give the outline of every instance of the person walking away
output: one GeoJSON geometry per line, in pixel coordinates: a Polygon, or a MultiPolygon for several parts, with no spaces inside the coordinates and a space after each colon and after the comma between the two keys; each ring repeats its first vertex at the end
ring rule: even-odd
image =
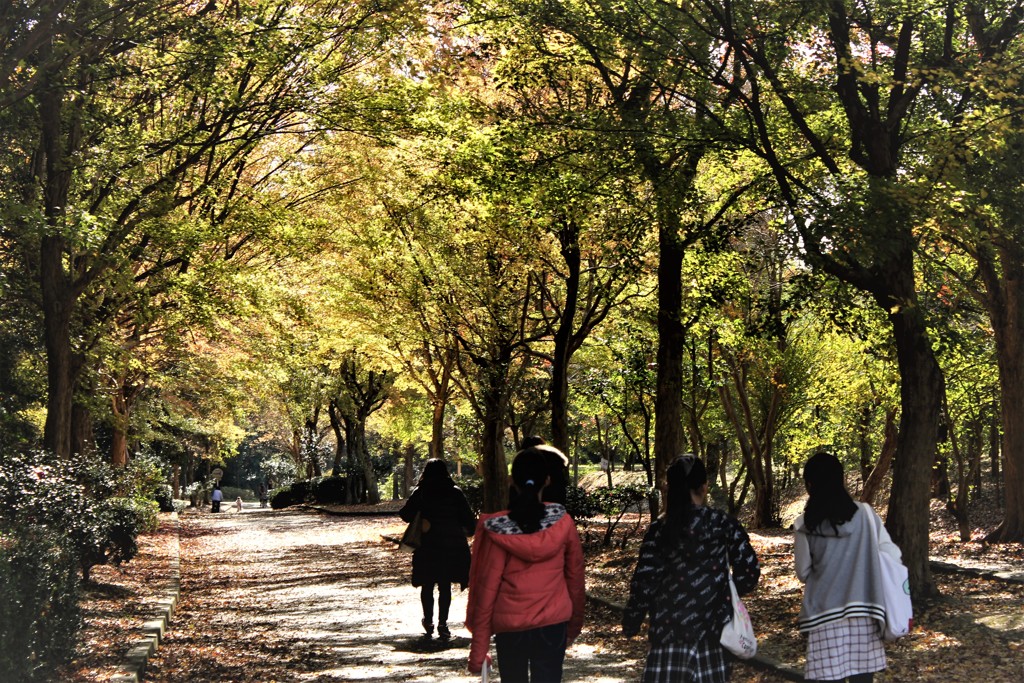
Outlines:
{"type": "Polygon", "coordinates": [[[220,512],[220,506],[223,499],[223,494],[219,482],[216,482],[211,497],[212,503],[211,512],[220,512]]]}
{"type": "Polygon", "coordinates": [[[269,497],[269,489],[267,483],[260,484],[259,495],[260,507],[264,508],[268,507],[269,497]]]}
{"type": "Polygon", "coordinates": [[[738,521],[724,512],[707,506],[708,480],[706,468],[701,460],[688,453],[672,463],[667,471],[666,510],[650,527],[642,542],[622,623],[623,633],[630,638],[638,634],[644,618],[649,615],[649,650],[642,678],[643,683],[725,683],[731,674],[731,662],[720,642],[721,630],[732,616],[729,569],[740,596],[753,590],[760,576],[760,565],[747,533],[738,521]]]}
{"type": "Polygon", "coordinates": [[[519,452],[513,460],[511,475],[516,495],[508,510],[479,521],[473,548],[473,572],[467,608],[467,627],[473,632],[468,667],[471,673],[479,673],[488,659],[490,639],[494,635],[500,678],[503,683],[557,683],[561,681],[565,652],[582,630],[585,596],[583,550],[574,522],[561,504],[542,502],[543,489],[550,481],[547,455],[539,448],[528,448],[519,452]]]}
{"type": "Polygon", "coordinates": [[[422,624],[428,638],[433,634],[434,589],[436,585],[438,614],[437,631],[442,641],[450,638],[448,622],[451,599],[451,585],[457,582],[463,590],[469,582],[470,553],[467,536],[472,535],[476,520],[462,491],[454,483],[443,460],[433,459],[427,461],[416,488],[399,513],[402,519],[411,523],[419,512],[423,529],[421,546],[414,551],[412,562],[412,585],[421,588],[422,624]]]}
{"type": "Polygon", "coordinates": [[[808,498],[803,514],[795,521],[794,557],[797,576],[805,585],[798,625],[800,632],[807,635],[805,681],[848,681],[852,683],[872,683],[875,673],[887,667],[881,631],[885,620],[879,550],[900,560],[901,552],[892,541],[881,520],[869,504],[855,502],[846,489],[843,466],[836,456],[826,452],[813,454],[805,465],[804,480],[808,498]],[[878,545],[874,540],[877,529],[878,545]]]}

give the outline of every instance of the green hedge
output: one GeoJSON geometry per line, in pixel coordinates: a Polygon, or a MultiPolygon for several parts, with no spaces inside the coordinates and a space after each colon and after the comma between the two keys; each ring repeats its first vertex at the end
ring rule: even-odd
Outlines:
{"type": "Polygon", "coordinates": [[[344,504],[347,500],[347,481],[346,477],[329,476],[316,479],[297,481],[288,486],[278,488],[272,491],[270,497],[270,504],[272,509],[281,509],[294,505],[306,503],[331,504],[344,504]]]}
{"type": "Polygon", "coordinates": [[[20,536],[0,535],[0,671],[4,672],[4,681],[49,681],[54,668],[67,661],[73,654],[81,622],[78,604],[79,594],[79,579],[76,556],[63,537],[47,529],[35,528],[20,536]]]}
{"type": "Polygon", "coordinates": [[[87,580],[93,565],[125,562],[137,555],[137,535],[157,527],[158,494],[162,475],[153,461],[143,458],[123,470],[115,470],[98,459],[82,455],[62,460],[44,452],[0,453],[0,669],[6,681],[49,680],[53,670],[72,656],[80,623],[78,607],[80,577],[87,580]]]}

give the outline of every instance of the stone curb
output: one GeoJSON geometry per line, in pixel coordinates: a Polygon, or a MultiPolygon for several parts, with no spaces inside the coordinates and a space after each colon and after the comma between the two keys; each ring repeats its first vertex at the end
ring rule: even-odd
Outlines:
{"type": "Polygon", "coordinates": [[[123,662],[109,680],[113,683],[138,683],[142,681],[149,658],[157,651],[172,618],[180,595],[180,521],[176,512],[170,515],[174,529],[173,552],[170,562],[170,575],[167,585],[153,605],[155,617],[145,622],[142,627],[143,637],[133,642],[123,662]]]}

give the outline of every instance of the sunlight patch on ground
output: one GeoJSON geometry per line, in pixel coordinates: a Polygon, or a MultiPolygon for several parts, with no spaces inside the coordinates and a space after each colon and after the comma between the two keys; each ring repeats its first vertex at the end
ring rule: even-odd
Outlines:
{"type": "Polygon", "coordinates": [[[1024,613],[1019,608],[1011,612],[1007,612],[988,615],[976,618],[975,622],[997,631],[1008,632],[1019,632],[1017,633],[1024,636],[1024,613]]]}

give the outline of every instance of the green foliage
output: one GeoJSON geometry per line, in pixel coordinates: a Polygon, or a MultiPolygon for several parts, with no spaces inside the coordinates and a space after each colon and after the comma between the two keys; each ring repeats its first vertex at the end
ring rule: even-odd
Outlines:
{"type": "Polygon", "coordinates": [[[295,505],[306,503],[331,504],[343,504],[348,502],[348,478],[338,476],[329,476],[317,479],[297,481],[288,486],[275,489],[270,494],[270,504],[272,509],[280,509],[295,505]]]}
{"type": "Polygon", "coordinates": [[[569,485],[566,492],[566,508],[571,517],[579,524],[585,524],[600,512],[597,506],[595,498],[589,495],[584,488],[579,486],[569,485]]]}
{"type": "Polygon", "coordinates": [[[159,508],[156,501],[116,497],[97,503],[95,509],[96,518],[92,524],[84,524],[76,528],[73,534],[83,575],[87,580],[91,569],[95,565],[110,564],[119,565],[134,558],[139,550],[136,540],[139,534],[155,530],[158,524],[157,512],[159,508]]]}
{"type": "Polygon", "coordinates": [[[173,497],[173,488],[168,484],[163,484],[156,493],[155,500],[158,506],[160,512],[168,513],[177,511],[173,497]]]}
{"type": "Polygon", "coordinates": [[[49,681],[54,668],[67,661],[73,655],[81,622],[78,601],[79,580],[77,559],[66,538],[53,529],[35,525],[11,525],[5,518],[4,528],[0,533],[0,668],[6,681],[49,681]]]}
{"type": "Polygon", "coordinates": [[[233,503],[236,498],[240,497],[244,500],[255,501],[255,496],[252,490],[247,488],[228,486],[222,486],[221,488],[224,504],[233,503]]]}
{"type": "Polygon", "coordinates": [[[331,476],[322,478],[313,482],[312,492],[313,500],[318,503],[325,504],[342,504],[347,502],[347,487],[348,481],[346,477],[336,476],[331,476]]]}
{"type": "Polygon", "coordinates": [[[71,656],[79,623],[78,602],[79,570],[85,579],[93,565],[110,562],[117,564],[130,560],[137,552],[137,534],[156,528],[158,504],[153,500],[159,490],[151,464],[144,461],[119,473],[85,455],[64,461],[42,451],[6,453],[0,463],[0,669],[13,680],[44,680],[50,670],[71,656]]]}
{"type": "Polygon", "coordinates": [[[637,523],[623,534],[619,542],[623,545],[638,532],[640,520],[650,493],[649,487],[625,484],[611,487],[598,487],[588,492],[580,487],[570,487],[567,493],[567,508],[575,520],[586,528],[588,522],[598,515],[605,516],[605,529],[600,543],[605,546],[611,544],[615,532],[626,513],[633,511],[638,513],[637,523]]]}
{"type": "Polygon", "coordinates": [[[272,509],[281,509],[305,502],[301,499],[296,498],[291,486],[274,489],[270,495],[270,505],[272,509]]]}

